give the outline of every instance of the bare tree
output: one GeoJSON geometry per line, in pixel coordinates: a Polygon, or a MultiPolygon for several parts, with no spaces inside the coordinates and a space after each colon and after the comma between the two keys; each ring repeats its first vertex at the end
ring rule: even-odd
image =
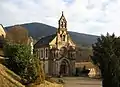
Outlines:
{"type": "Polygon", "coordinates": [[[24,27],[17,25],[15,26],[14,26],[10,29],[8,31],[6,37],[7,40],[13,43],[22,44],[27,44],[29,39],[28,34],[27,28],[26,30],[24,27]]]}

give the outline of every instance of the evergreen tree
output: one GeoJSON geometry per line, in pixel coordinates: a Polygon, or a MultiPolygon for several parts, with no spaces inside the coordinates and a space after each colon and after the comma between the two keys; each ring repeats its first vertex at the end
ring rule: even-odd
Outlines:
{"type": "Polygon", "coordinates": [[[113,35],[109,35],[107,32],[107,36],[105,36],[101,35],[100,39],[99,37],[96,43],[92,45],[94,46],[92,46],[93,48],[93,56],[91,57],[95,65],[96,64],[98,66],[101,71],[102,80],[103,84],[103,87],[120,87],[120,38],[115,36],[113,33],[113,35]]]}

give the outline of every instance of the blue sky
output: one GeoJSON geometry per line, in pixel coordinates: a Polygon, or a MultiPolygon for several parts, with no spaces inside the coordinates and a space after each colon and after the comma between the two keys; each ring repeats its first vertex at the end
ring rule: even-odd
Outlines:
{"type": "Polygon", "coordinates": [[[64,11],[64,14],[68,22],[68,30],[71,31],[96,35],[106,34],[108,31],[111,35],[113,32],[118,36],[120,36],[120,0],[0,0],[0,24],[3,24],[3,26],[7,26],[11,25],[27,23],[34,22],[38,22],[43,23],[56,27],[58,27],[58,19],[59,19],[61,15],[61,11],[64,11]]]}

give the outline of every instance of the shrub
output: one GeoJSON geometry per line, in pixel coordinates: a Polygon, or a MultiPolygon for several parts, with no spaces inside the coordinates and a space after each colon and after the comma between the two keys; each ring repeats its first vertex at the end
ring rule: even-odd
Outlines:
{"type": "Polygon", "coordinates": [[[32,55],[31,54],[30,46],[22,44],[8,44],[6,43],[4,47],[4,51],[5,55],[9,57],[9,59],[5,61],[5,64],[6,66],[17,74],[21,76],[24,80],[23,81],[27,80],[27,84],[30,83],[35,82],[36,78],[37,80],[39,76],[39,80],[43,81],[44,79],[44,75],[42,75],[43,73],[40,67],[40,64],[38,59],[32,55]]]}

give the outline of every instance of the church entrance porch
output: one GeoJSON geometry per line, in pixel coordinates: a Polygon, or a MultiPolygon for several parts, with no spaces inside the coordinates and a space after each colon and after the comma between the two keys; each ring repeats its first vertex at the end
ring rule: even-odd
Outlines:
{"type": "Polygon", "coordinates": [[[63,60],[62,62],[61,60],[60,70],[59,74],[63,76],[69,76],[70,72],[70,66],[68,61],[67,60],[63,60]]]}

